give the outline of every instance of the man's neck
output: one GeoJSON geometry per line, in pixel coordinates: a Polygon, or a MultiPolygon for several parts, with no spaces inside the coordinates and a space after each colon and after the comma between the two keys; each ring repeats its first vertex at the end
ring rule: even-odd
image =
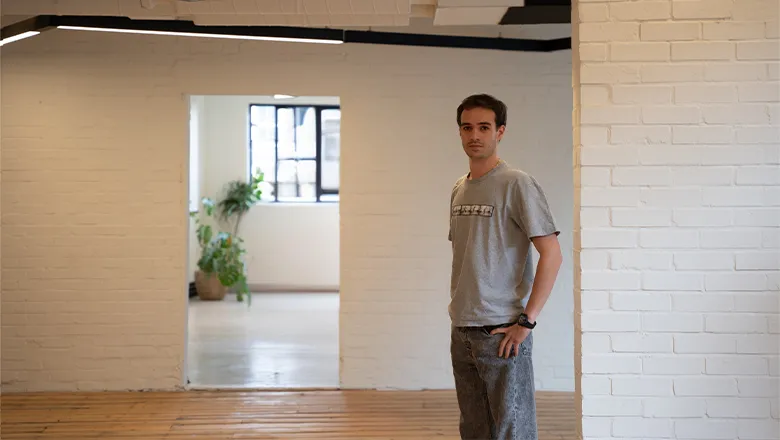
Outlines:
{"type": "Polygon", "coordinates": [[[487,158],[481,159],[470,159],[470,168],[469,179],[478,179],[486,174],[496,166],[497,166],[500,161],[498,157],[494,155],[487,158]]]}

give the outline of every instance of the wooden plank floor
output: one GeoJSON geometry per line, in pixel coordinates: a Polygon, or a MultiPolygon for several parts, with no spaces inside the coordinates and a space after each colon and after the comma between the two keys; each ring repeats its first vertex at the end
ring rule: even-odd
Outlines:
{"type": "MultiPolygon", "coordinates": [[[[57,439],[210,439],[360,439],[364,440],[417,439],[457,440],[457,411],[454,391],[389,391],[356,390],[352,391],[228,391],[65,393],[2,394],[2,423],[0,435],[3,440],[57,439]]],[[[541,440],[569,440],[575,437],[574,399],[572,393],[539,393],[537,399],[541,440]]]]}

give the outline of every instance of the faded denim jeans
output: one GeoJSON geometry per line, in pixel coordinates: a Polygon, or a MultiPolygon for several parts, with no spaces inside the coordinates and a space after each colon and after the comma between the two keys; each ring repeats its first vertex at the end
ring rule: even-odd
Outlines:
{"type": "Polygon", "coordinates": [[[451,356],[458,403],[460,411],[460,433],[462,440],[538,440],[534,377],[532,360],[533,332],[521,343],[519,356],[513,350],[508,360],[498,356],[499,344],[506,334],[500,333],[489,335],[490,330],[482,327],[453,327],[451,335],[451,356]]]}

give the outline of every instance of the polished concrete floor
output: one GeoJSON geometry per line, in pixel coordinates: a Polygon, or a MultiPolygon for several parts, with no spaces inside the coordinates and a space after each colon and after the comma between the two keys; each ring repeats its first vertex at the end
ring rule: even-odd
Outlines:
{"type": "Polygon", "coordinates": [[[190,299],[188,322],[188,344],[187,373],[191,388],[260,388],[264,389],[293,388],[336,388],[339,384],[339,356],[338,343],[339,293],[260,293],[253,295],[251,306],[237,302],[234,295],[228,295],[223,301],[201,301],[196,297],[190,299]]]}

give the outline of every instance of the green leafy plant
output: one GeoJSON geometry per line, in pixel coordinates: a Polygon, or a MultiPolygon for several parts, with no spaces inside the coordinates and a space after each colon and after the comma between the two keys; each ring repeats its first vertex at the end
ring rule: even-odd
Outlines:
{"type": "Polygon", "coordinates": [[[232,181],[227,184],[224,197],[216,204],[210,197],[202,200],[204,219],[199,218],[197,210],[191,214],[197,225],[197,238],[202,252],[197,264],[200,270],[208,275],[215,274],[223,286],[235,289],[238,301],[243,301],[245,296],[251,304],[251,295],[247,284],[246,265],[244,259],[246,253],[243,240],[238,234],[241,221],[254,204],[261,200],[262,194],[261,185],[264,179],[264,175],[259,169],[249,181],[232,181]],[[219,220],[227,224],[231,232],[220,231],[216,232],[214,226],[218,226],[219,220]],[[215,225],[204,223],[205,218],[217,220],[215,225]]]}
{"type": "Polygon", "coordinates": [[[225,196],[217,205],[220,218],[225,221],[233,223],[233,234],[237,236],[240,224],[244,216],[255,204],[261,200],[262,194],[262,190],[260,186],[264,179],[264,174],[258,170],[249,181],[236,180],[228,183],[225,196]]]}
{"type": "Polygon", "coordinates": [[[251,302],[247,280],[245,263],[243,258],[246,252],[243,246],[243,240],[231,233],[215,230],[214,225],[203,222],[213,217],[215,205],[211,199],[205,197],[202,201],[204,218],[198,216],[199,212],[195,211],[190,214],[195,220],[197,225],[196,234],[201,251],[201,255],[197,263],[199,269],[206,274],[216,276],[220,283],[227,288],[234,288],[239,302],[243,301],[245,296],[251,302]]]}

